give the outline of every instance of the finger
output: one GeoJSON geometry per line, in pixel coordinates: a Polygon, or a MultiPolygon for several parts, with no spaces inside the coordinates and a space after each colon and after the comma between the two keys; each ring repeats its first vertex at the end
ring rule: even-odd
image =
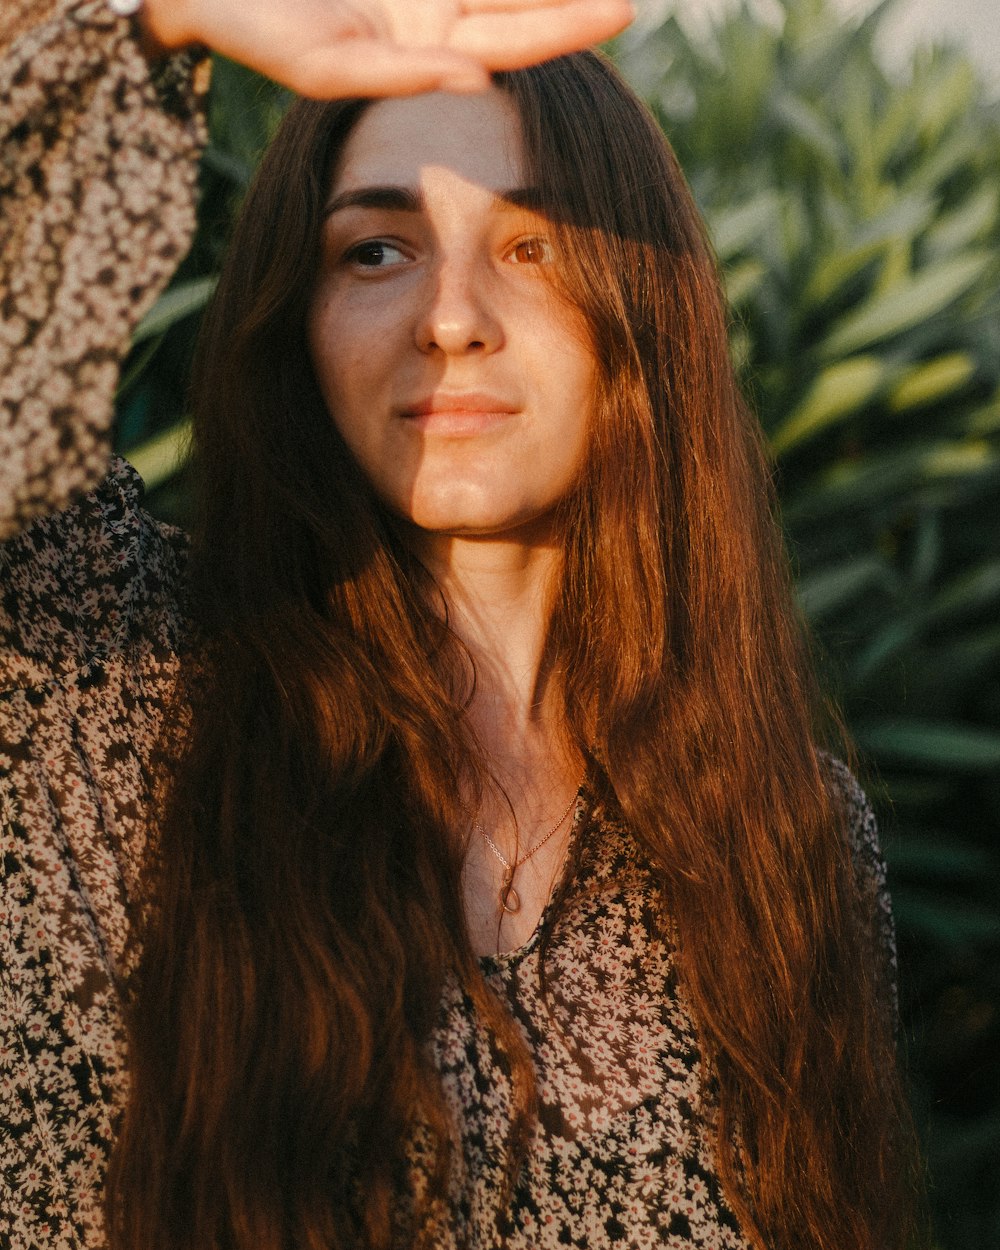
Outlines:
{"type": "Polygon", "coordinates": [[[484,90],[489,86],[489,71],[474,58],[454,50],[400,47],[377,40],[358,39],[353,41],[348,56],[343,45],[312,50],[282,70],[280,80],[299,94],[321,99],[351,96],[402,96],[437,90],[472,92],[484,90]]]}
{"type": "MultiPolygon", "coordinates": [[[[562,7],[574,6],[580,11],[586,8],[607,8],[607,5],[593,0],[459,0],[459,8],[464,14],[483,13],[514,13],[534,9],[554,9],[562,7]]],[[[634,5],[630,4],[621,7],[628,7],[631,11],[626,23],[634,18],[634,5]]]]}
{"type": "MultiPolygon", "coordinates": [[[[493,69],[512,69],[589,47],[612,37],[626,27],[633,18],[633,9],[628,0],[566,0],[536,8],[535,0],[514,0],[529,6],[515,13],[485,10],[470,13],[458,22],[449,43],[452,48],[493,69]]],[[[498,0],[469,0],[474,4],[494,4],[498,0]]]]}

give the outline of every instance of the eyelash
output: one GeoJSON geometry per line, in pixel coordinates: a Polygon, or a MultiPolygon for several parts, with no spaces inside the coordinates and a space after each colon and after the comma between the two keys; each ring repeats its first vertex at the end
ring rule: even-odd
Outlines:
{"type": "MultiPolygon", "coordinates": [[[[383,260],[385,252],[394,252],[404,260],[409,259],[402,247],[387,239],[372,238],[364,240],[351,246],[344,254],[343,258],[346,263],[356,265],[363,269],[375,270],[385,268],[391,268],[404,262],[397,260],[388,264],[366,264],[366,259],[373,259],[376,252],[383,260]]],[[[519,265],[548,264],[554,259],[554,250],[551,242],[543,236],[530,236],[517,241],[505,254],[504,259],[519,265]],[[538,250],[542,254],[518,259],[517,254],[523,249],[538,250]]]]}
{"type": "MultiPolygon", "coordinates": [[[[373,251],[383,252],[390,251],[397,253],[405,258],[405,254],[400,247],[388,240],[380,239],[369,239],[356,244],[347,250],[344,256],[344,261],[359,265],[363,268],[377,269],[392,266],[365,264],[363,259],[366,253],[370,256],[373,251]]],[[[396,260],[395,264],[401,263],[396,260]]]]}

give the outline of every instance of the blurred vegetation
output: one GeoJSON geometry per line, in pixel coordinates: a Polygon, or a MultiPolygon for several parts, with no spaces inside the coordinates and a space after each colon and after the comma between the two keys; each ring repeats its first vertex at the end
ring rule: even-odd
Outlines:
{"type": "Polygon", "coordinates": [[[954,52],[920,52],[905,73],[890,78],[881,67],[872,43],[885,6],[862,24],[846,25],[825,0],[783,0],[780,25],[736,8],[708,37],[692,38],[674,21],[628,32],[617,58],[670,136],[712,230],[734,310],[733,346],[772,447],[801,600],[829,659],[830,677],[871,773],[865,779],[882,821],[901,946],[901,984],[917,1108],[931,1167],[937,1233],[941,1246],[997,1250],[1000,1233],[1000,121],[967,61],[954,52]]]}
{"type": "MultiPolygon", "coordinates": [[[[865,779],[882,821],[900,938],[902,1005],[919,1120],[930,1163],[938,1242],[949,1250],[995,1250],[1000,1244],[1000,340],[1000,113],[961,54],[921,51],[905,71],[887,75],[873,46],[885,5],[860,24],[846,25],[825,0],[781,0],[771,20],[739,7],[708,32],[692,37],[673,19],[636,26],[617,42],[615,57],[651,107],[675,146],[710,225],[734,307],[733,348],[773,449],[801,600],[828,659],[829,677],[870,770],[865,779]]],[[[213,93],[212,142],[204,163],[201,228],[193,254],[140,330],[122,390],[120,439],[152,486],[151,505],[162,515],[183,520],[183,383],[198,313],[211,287],[231,214],[284,103],[283,93],[231,65],[219,64],[213,93]]]]}
{"type": "Polygon", "coordinates": [[[209,113],[210,143],[203,156],[200,183],[199,226],[193,246],[168,289],[138,327],[119,389],[115,448],[130,459],[147,483],[147,506],[160,518],[183,525],[188,520],[187,482],[183,467],[187,450],[188,424],[186,417],[187,383],[201,311],[212,294],[231,226],[261,154],[291,99],[287,91],[233,63],[219,58],[214,63],[209,113]]]}

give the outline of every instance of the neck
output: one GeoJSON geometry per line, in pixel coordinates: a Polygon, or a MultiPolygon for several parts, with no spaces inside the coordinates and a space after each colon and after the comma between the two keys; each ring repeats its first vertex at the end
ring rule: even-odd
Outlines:
{"type": "Polygon", "coordinates": [[[584,768],[580,754],[566,734],[562,686],[547,646],[552,601],[562,563],[561,547],[555,543],[459,540],[425,536],[416,550],[446,600],[451,628],[469,652],[476,669],[475,689],[467,713],[470,731],[487,756],[492,776],[500,785],[481,796],[478,810],[469,812],[470,834],[477,828],[480,835],[469,838],[463,882],[465,908],[472,945],[480,954],[510,948],[525,942],[537,924],[562,862],[571,824],[570,807],[584,768]],[[513,912],[504,909],[501,899],[514,900],[513,912]]]}
{"type": "Polygon", "coordinates": [[[476,669],[476,686],[468,712],[470,729],[487,754],[500,783],[526,795],[541,785],[551,805],[551,783],[562,783],[563,773],[578,774],[580,762],[566,744],[561,686],[548,654],[547,639],[552,600],[561,566],[561,547],[553,542],[530,542],[502,539],[461,539],[422,535],[418,553],[447,601],[450,626],[469,652],[476,669]]]}

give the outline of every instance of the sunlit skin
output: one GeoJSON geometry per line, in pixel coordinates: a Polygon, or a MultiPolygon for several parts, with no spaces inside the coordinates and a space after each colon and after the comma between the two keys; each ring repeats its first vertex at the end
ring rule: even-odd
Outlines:
{"type": "Polygon", "coordinates": [[[373,105],[350,138],[332,190],[324,233],[324,261],[309,327],[313,357],[333,420],[378,493],[394,512],[428,533],[459,536],[516,535],[531,545],[547,527],[543,523],[570,487],[581,463],[594,386],[593,358],[580,319],[554,292],[545,272],[555,259],[549,221],[522,205],[527,196],[517,119],[508,97],[496,89],[467,100],[441,94],[373,105]]]}
{"type": "MultiPolygon", "coordinates": [[[[308,320],[311,355],[332,419],[374,489],[395,515],[448,598],[452,622],[475,659],[479,682],[469,720],[513,792],[522,849],[558,817],[580,777],[581,761],[563,746],[543,652],[549,590],[561,556],[556,509],[576,480],[585,456],[596,378],[592,351],[580,316],[558,295],[549,279],[559,260],[550,222],[531,207],[517,115],[507,95],[495,88],[475,97],[435,95],[375,103],[364,114],[348,142],[330,190],[323,236],[323,261],[308,320]]],[[[566,844],[556,837],[517,876],[525,911],[505,924],[504,943],[511,946],[531,934],[566,844]]],[[[482,858],[482,844],[470,843],[470,922],[481,929],[484,949],[496,949],[496,863],[482,858]]],[[[479,814],[499,836],[500,812],[479,814]]]]}
{"type": "Polygon", "coordinates": [[[629,0],[280,0],[144,0],[139,15],[150,53],[157,55],[189,45],[202,45],[242,63],[301,94],[318,98],[396,96],[431,90],[482,91],[488,84],[490,71],[527,65],[607,40],[633,19],[629,0]]]}

